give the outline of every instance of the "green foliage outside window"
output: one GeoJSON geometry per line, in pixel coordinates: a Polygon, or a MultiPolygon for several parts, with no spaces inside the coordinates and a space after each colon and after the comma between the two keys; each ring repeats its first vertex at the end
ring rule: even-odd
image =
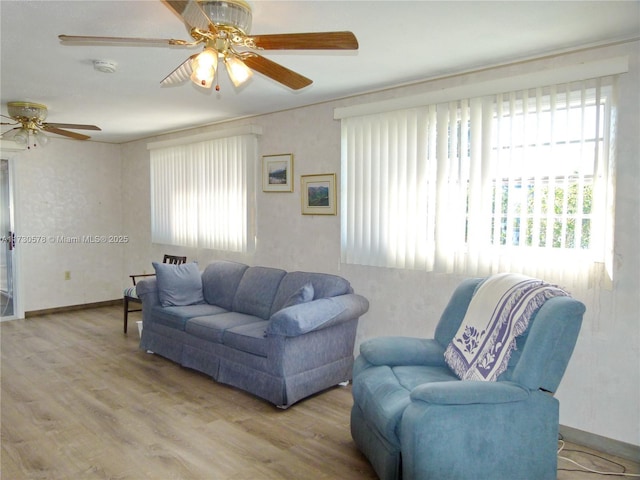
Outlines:
{"type": "Polygon", "coordinates": [[[523,216],[521,194],[513,194],[522,188],[521,183],[514,184],[502,183],[500,195],[500,211],[496,213],[496,189],[494,188],[493,204],[494,220],[491,231],[492,238],[495,238],[495,228],[499,224],[499,245],[505,246],[510,245],[546,248],[551,234],[551,248],[586,249],[590,247],[593,188],[589,177],[581,184],[576,177],[570,177],[566,184],[538,185],[537,190],[532,184],[526,185],[526,211],[523,216]],[[511,240],[507,241],[509,221],[512,227],[511,240]],[[524,237],[520,240],[521,224],[525,224],[524,237]],[[552,225],[549,232],[549,221],[552,225]],[[550,210],[550,203],[554,204],[550,210]]]}

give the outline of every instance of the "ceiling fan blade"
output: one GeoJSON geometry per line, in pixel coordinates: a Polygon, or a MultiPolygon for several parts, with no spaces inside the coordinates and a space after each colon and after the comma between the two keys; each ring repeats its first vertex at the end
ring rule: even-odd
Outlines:
{"type": "Polygon", "coordinates": [[[190,78],[192,71],[191,60],[198,55],[196,54],[186,59],[182,64],[175,69],[167,76],[160,82],[162,86],[169,86],[181,83],[190,78]]]}
{"type": "Polygon", "coordinates": [[[166,2],[171,9],[180,16],[181,16],[185,23],[191,28],[195,27],[205,31],[209,30],[209,26],[211,23],[209,18],[195,0],[167,0],[166,2]]]}
{"type": "Polygon", "coordinates": [[[173,45],[186,46],[191,46],[190,42],[182,40],[174,39],[147,38],[125,37],[82,36],[67,35],[62,34],[57,36],[63,43],[76,44],[131,44],[157,46],[173,45]]]}
{"type": "MultiPolygon", "coordinates": [[[[13,128],[8,130],[4,132],[0,133],[0,138],[8,133],[12,132],[12,131],[20,129],[22,127],[15,127],[13,128]]],[[[8,124],[3,124],[6,125],[8,124]]]]}
{"type": "Polygon", "coordinates": [[[250,55],[242,57],[242,61],[250,68],[294,90],[303,88],[311,84],[313,81],[289,69],[262,56],[253,53],[250,55]]]}
{"type": "Polygon", "coordinates": [[[341,31],[339,32],[299,33],[285,34],[251,35],[257,47],[267,50],[279,49],[296,50],[358,50],[358,42],[354,34],[348,31],[341,31]]]}
{"type": "Polygon", "coordinates": [[[187,3],[188,5],[188,0],[167,0],[162,3],[165,3],[178,15],[182,17],[182,13],[186,8],[187,3]]]}
{"type": "Polygon", "coordinates": [[[92,130],[101,131],[101,128],[93,125],[74,124],[58,123],[54,123],[48,122],[43,124],[43,127],[50,128],[48,127],[59,128],[66,128],[86,130],[92,130]]]}
{"type": "Polygon", "coordinates": [[[50,124],[43,125],[43,130],[47,131],[47,132],[56,134],[68,137],[79,140],[85,140],[90,138],[90,136],[73,132],[50,126],[50,124]]]}

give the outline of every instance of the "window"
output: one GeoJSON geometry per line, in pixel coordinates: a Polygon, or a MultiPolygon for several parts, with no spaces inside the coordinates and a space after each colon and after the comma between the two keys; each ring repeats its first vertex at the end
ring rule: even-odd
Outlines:
{"type": "Polygon", "coordinates": [[[242,252],[247,251],[250,246],[251,214],[254,209],[254,173],[257,151],[257,141],[254,135],[240,135],[185,144],[151,148],[151,217],[152,241],[156,243],[242,252]]]}
{"type": "Polygon", "coordinates": [[[611,98],[611,88],[605,87],[599,90],[584,85],[579,89],[559,91],[554,88],[547,92],[538,89],[533,97],[510,95],[508,99],[498,95],[493,121],[494,138],[492,145],[498,172],[504,174],[493,177],[492,216],[492,245],[591,250],[596,258],[602,260],[602,250],[598,242],[598,235],[591,236],[601,215],[593,202],[594,186],[598,184],[596,168],[607,144],[605,120],[610,109],[607,99],[611,98]]]}
{"type": "Polygon", "coordinates": [[[585,274],[593,265],[604,261],[612,215],[612,176],[609,152],[612,128],[614,80],[610,78],[586,81],[440,103],[433,105],[342,119],[342,262],[349,263],[470,274],[486,274],[507,270],[548,277],[585,274]]]}

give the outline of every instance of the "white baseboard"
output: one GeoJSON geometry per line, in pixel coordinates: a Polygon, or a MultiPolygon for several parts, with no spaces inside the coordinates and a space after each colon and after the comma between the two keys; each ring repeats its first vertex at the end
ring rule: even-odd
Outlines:
{"type": "Polygon", "coordinates": [[[635,445],[613,439],[566,426],[560,425],[560,433],[564,439],[569,442],[581,445],[612,455],[632,461],[637,462],[640,457],[640,446],[635,445]]]}

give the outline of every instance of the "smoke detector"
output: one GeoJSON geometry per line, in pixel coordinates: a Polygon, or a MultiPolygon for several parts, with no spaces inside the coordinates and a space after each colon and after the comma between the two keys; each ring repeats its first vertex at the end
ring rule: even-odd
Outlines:
{"type": "Polygon", "coordinates": [[[93,61],[94,69],[96,70],[105,73],[113,73],[116,71],[117,67],[116,63],[114,62],[103,60],[95,60],[93,61]]]}

